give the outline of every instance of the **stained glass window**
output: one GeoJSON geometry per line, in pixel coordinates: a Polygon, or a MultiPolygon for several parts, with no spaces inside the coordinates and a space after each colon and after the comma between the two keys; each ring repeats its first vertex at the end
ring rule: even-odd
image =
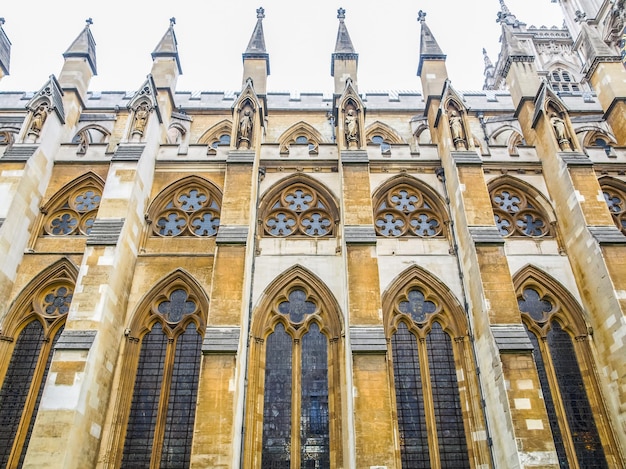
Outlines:
{"type": "Polygon", "coordinates": [[[293,288],[284,294],[283,301],[278,302],[270,316],[279,319],[273,330],[265,340],[265,362],[263,390],[263,410],[262,441],[260,457],[262,468],[326,468],[331,466],[330,378],[329,374],[330,342],[317,321],[321,318],[318,301],[302,288],[293,288]]]}
{"type": "Polygon", "coordinates": [[[555,313],[562,307],[548,298],[537,288],[526,287],[518,301],[527,324],[534,324],[532,330],[527,326],[528,335],[533,346],[533,355],[535,363],[560,466],[564,468],[575,467],[609,469],[606,458],[577,358],[577,354],[571,337],[561,326],[555,318],[555,313]],[[568,448],[571,455],[577,459],[577,464],[568,459],[568,448]],[[537,336],[538,331],[544,331],[545,339],[537,336]]]}
{"type": "Polygon", "coordinates": [[[494,211],[494,218],[498,229],[501,235],[506,237],[511,236],[542,237],[550,234],[550,227],[547,216],[543,212],[536,201],[532,200],[523,192],[511,186],[503,185],[491,191],[492,207],[494,211]]]}
{"type": "Polygon", "coordinates": [[[602,191],[610,212],[616,225],[621,232],[626,235],[626,192],[612,185],[602,184],[602,191]]]}
{"type": "Polygon", "coordinates": [[[202,339],[195,323],[190,321],[181,332],[179,323],[198,311],[197,303],[183,287],[174,289],[166,299],[156,302],[153,313],[159,318],[148,332],[142,337],[123,450],[121,468],[150,467],[157,460],[161,469],[173,469],[189,467],[199,379],[202,339]]]}
{"type": "Polygon", "coordinates": [[[285,237],[293,235],[304,235],[312,237],[331,236],[334,232],[336,220],[333,215],[334,211],[331,207],[331,202],[324,197],[317,191],[305,184],[296,183],[285,188],[277,195],[273,196],[264,216],[264,231],[266,235],[278,237],[285,237]]]}
{"type": "Polygon", "coordinates": [[[153,234],[164,237],[185,236],[208,237],[216,236],[220,221],[220,207],[218,198],[208,190],[196,184],[186,184],[179,189],[159,197],[151,211],[151,217],[153,217],[153,234]]]}
{"type": "Polygon", "coordinates": [[[102,194],[101,188],[93,186],[87,186],[75,190],[59,201],[55,205],[49,212],[46,217],[44,223],[44,233],[48,235],[57,236],[82,235],[88,235],[90,232],[96,217],[102,194]]]}
{"type": "Polygon", "coordinates": [[[72,288],[68,283],[46,285],[35,295],[28,313],[33,315],[33,319],[22,329],[16,339],[5,376],[0,389],[0,460],[0,467],[21,467],[34,426],[46,379],[52,359],[54,347],[63,330],[63,324],[67,315],[72,296],[72,288]]]}
{"type": "Polygon", "coordinates": [[[378,235],[388,237],[412,236],[425,237],[442,237],[444,225],[441,217],[435,209],[434,204],[424,193],[407,184],[394,185],[377,203],[375,215],[375,227],[378,235]]]}

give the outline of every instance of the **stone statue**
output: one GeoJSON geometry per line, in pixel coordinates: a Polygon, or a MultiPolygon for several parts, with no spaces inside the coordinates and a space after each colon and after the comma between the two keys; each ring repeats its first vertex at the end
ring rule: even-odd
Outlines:
{"type": "Polygon", "coordinates": [[[344,134],[345,132],[346,143],[348,147],[358,147],[359,143],[359,137],[358,133],[359,126],[357,117],[356,113],[354,109],[349,109],[346,114],[344,134]]]}
{"type": "Polygon", "coordinates": [[[567,136],[565,121],[559,117],[556,113],[553,112],[550,117],[550,121],[553,127],[559,146],[562,151],[571,151],[571,147],[570,142],[567,136]]]}
{"type": "Polygon", "coordinates": [[[250,148],[250,142],[252,134],[253,123],[252,118],[252,113],[250,109],[245,109],[239,123],[239,132],[237,144],[237,149],[243,144],[245,144],[247,148],[250,148]]]}
{"type": "Polygon", "coordinates": [[[143,103],[136,109],[135,113],[132,131],[132,135],[136,134],[142,137],[145,131],[150,109],[148,103],[143,103]]]}
{"type": "Polygon", "coordinates": [[[48,109],[46,104],[40,104],[34,112],[30,127],[27,134],[33,142],[39,136],[48,114],[48,109]]]}
{"type": "Polygon", "coordinates": [[[455,110],[450,112],[449,122],[454,146],[456,150],[467,150],[467,146],[464,133],[462,119],[455,110]]]}

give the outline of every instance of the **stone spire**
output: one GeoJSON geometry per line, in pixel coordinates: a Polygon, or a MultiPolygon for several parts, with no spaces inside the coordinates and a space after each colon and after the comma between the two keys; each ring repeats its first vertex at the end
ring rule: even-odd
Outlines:
{"type": "Polygon", "coordinates": [[[63,90],[75,90],[84,104],[88,88],[91,78],[97,74],[96,63],[96,44],[91,32],[90,28],[93,23],[92,18],[87,18],[85,27],[78,36],[63,54],[64,60],[64,64],[60,73],[58,81],[63,90]]]}
{"type": "Polygon", "coordinates": [[[182,71],[177,47],[177,42],[174,30],[174,26],[176,23],[175,17],[170,18],[170,26],[154,50],[151,55],[153,60],[158,57],[171,58],[175,61],[178,69],[178,73],[182,75],[182,71]]]}
{"type": "Polygon", "coordinates": [[[335,94],[340,94],[344,91],[346,80],[350,78],[355,89],[358,89],[357,84],[358,56],[351,41],[345,22],[345,9],[339,8],[337,12],[337,17],[339,20],[339,24],[336,43],[335,50],[331,57],[331,74],[335,79],[335,94]]]}
{"type": "Polygon", "coordinates": [[[83,30],[66,51],[63,55],[64,58],[75,57],[86,59],[92,71],[93,75],[97,75],[96,60],[96,44],[90,29],[91,24],[93,24],[93,20],[89,17],[83,30]]]}
{"type": "Polygon", "coordinates": [[[426,13],[420,9],[417,19],[421,26],[420,43],[420,55],[417,75],[421,78],[423,91],[425,97],[432,96],[440,96],[443,89],[444,84],[448,78],[445,62],[446,56],[441,49],[425,21],[426,13]]]}
{"type": "Polygon", "coordinates": [[[483,90],[490,90],[494,89],[495,79],[495,68],[490,58],[489,57],[485,48],[482,49],[484,64],[484,75],[485,79],[483,87],[483,90]]]}
{"type": "Polygon", "coordinates": [[[3,25],[5,21],[4,18],[0,18],[0,80],[4,75],[9,75],[10,57],[11,43],[3,29],[3,25]]]}
{"type": "Polygon", "coordinates": [[[155,48],[151,55],[153,62],[151,74],[157,89],[161,90],[165,89],[169,90],[172,98],[175,91],[177,80],[182,73],[178,52],[176,36],[174,30],[174,26],[176,23],[176,19],[172,17],[169,21],[169,27],[155,48]]]}
{"type": "Polygon", "coordinates": [[[257,95],[266,95],[267,79],[270,73],[269,55],[266,50],[262,20],[265,18],[265,11],[263,7],[259,7],[256,11],[257,15],[257,22],[254,29],[246,50],[242,55],[244,68],[242,83],[242,87],[245,87],[248,79],[252,80],[253,86],[257,95]]]}

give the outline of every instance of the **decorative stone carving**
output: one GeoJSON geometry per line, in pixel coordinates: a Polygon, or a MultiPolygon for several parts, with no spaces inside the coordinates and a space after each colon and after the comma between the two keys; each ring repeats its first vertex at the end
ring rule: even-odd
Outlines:
{"type": "Polygon", "coordinates": [[[359,129],[358,114],[354,108],[347,108],[344,126],[344,130],[346,141],[346,145],[348,149],[357,149],[360,147],[359,134],[359,129]]]}
{"type": "Polygon", "coordinates": [[[238,149],[242,147],[246,149],[250,149],[253,132],[253,114],[254,110],[250,105],[246,105],[240,112],[240,116],[237,137],[237,147],[238,149]]]}
{"type": "Polygon", "coordinates": [[[550,121],[552,125],[555,135],[561,151],[572,151],[571,143],[568,134],[565,121],[554,111],[550,113],[550,121]]]}
{"type": "Polygon", "coordinates": [[[134,110],[134,119],[132,128],[131,133],[131,140],[138,141],[143,136],[145,132],[150,111],[152,110],[152,106],[146,101],[141,101],[134,110]]]}
{"type": "Polygon", "coordinates": [[[49,105],[45,101],[40,103],[34,112],[33,117],[31,121],[30,126],[27,132],[26,143],[34,143],[39,137],[44,124],[47,118],[49,105]]]}
{"type": "Polygon", "coordinates": [[[452,106],[448,107],[450,129],[453,142],[455,149],[460,151],[467,150],[467,143],[465,131],[462,117],[456,109],[452,106]]]}

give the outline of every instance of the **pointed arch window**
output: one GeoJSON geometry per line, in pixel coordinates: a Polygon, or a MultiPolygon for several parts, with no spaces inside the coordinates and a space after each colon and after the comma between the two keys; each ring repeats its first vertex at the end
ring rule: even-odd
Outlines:
{"type": "Polygon", "coordinates": [[[102,195],[103,183],[100,178],[94,175],[87,175],[71,184],[69,188],[55,195],[46,206],[41,209],[44,214],[43,235],[56,236],[89,235],[97,214],[102,195]]]}
{"type": "Polygon", "coordinates": [[[613,454],[611,432],[604,422],[607,422],[593,373],[585,371],[590,367],[590,355],[584,324],[574,319],[565,302],[570,303],[570,308],[574,303],[565,292],[549,291],[537,282],[526,280],[518,289],[518,305],[533,348],[533,355],[559,461],[560,467],[585,467],[602,468],[615,467],[606,459],[613,454]]]}
{"type": "Polygon", "coordinates": [[[433,196],[406,182],[399,182],[379,192],[375,199],[374,223],[377,234],[381,236],[388,237],[415,236],[424,238],[445,237],[445,222],[440,209],[433,196]]]}
{"type": "Polygon", "coordinates": [[[467,384],[459,382],[459,377],[470,377],[462,364],[466,346],[462,337],[458,337],[449,314],[442,308],[442,302],[432,290],[414,281],[401,289],[387,306],[393,367],[393,373],[402,467],[421,468],[430,468],[431,464],[443,467],[470,468],[470,447],[467,436],[470,423],[465,421],[462,409],[471,407],[462,401],[468,397],[461,395],[461,387],[466,390],[467,384]]]}
{"type": "Polygon", "coordinates": [[[626,235],[626,190],[617,184],[611,184],[601,180],[601,188],[609,210],[615,224],[622,233],[626,235]]]}
{"type": "Polygon", "coordinates": [[[152,235],[164,237],[190,236],[199,237],[211,237],[216,235],[219,227],[221,207],[221,194],[209,182],[200,178],[192,177],[178,182],[165,190],[156,197],[149,210],[149,218],[152,222],[152,235]]]}
{"type": "Polygon", "coordinates": [[[539,203],[524,191],[510,184],[504,183],[490,189],[490,196],[496,225],[501,235],[505,237],[531,237],[535,238],[552,236],[552,228],[546,213],[539,203]]]}
{"type": "Polygon", "coordinates": [[[0,356],[11,357],[0,364],[0,424],[2,428],[0,435],[0,467],[21,467],[31,436],[52,358],[54,348],[63,330],[72,299],[74,287],[74,279],[61,269],[60,273],[46,280],[36,280],[31,287],[27,287],[21,298],[17,299],[15,309],[10,311],[3,327],[5,335],[0,335],[0,356]]]}
{"type": "Polygon", "coordinates": [[[121,468],[156,467],[161,469],[189,467],[199,378],[202,340],[206,302],[197,289],[189,287],[179,278],[161,282],[161,291],[153,300],[145,300],[142,307],[148,310],[140,312],[131,325],[131,333],[128,338],[125,366],[136,371],[132,377],[126,373],[121,382],[119,400],[121,409],[127,409],[117,418],[126,423],[122,449],[114,450],[112,457],[120,460],[121,468]],[[138,337],[132,335],[136,329],[138,337]]]}
{"type": "Polygon", "coordinates": [[[251,352],[251,357],[261,357],[261,367],[252,366],[254,370],[251,377],[251,399],[256,400],[249,408],[261,408],[259,415],[263,422],[254,423],[256,413],[250,412],[248,416],[249,428],[253,429],[247,444],[245,467],[262,468],[340,467],[342,458],[340,420],[340,391],[339,348],[340,326],[337,318],[331,318],[328,302],[310,287],[297,280],[285,288],[276,288],[272,293],[267,309],[253,326],[255,339],[251,352]]]}
{"type": "Polygon", "coordinates": [[[558,68],[560,69],[553,70],[549,75],[550,81],[550,85],[554,91],[561,92],[576,92],[581,91],[580,84],[575,81],[570,73],[568,71],[558,68]]]}
{"type": "Polygon", "coordinates": [[[295,180],[291,183],[286,183],[278,187],[271,193],[266,196],[261,209],[264,233],[267,236],[281,237],[296,236],[321,237],[329,237],[334,235],[338,218],[336,206],[329,194],[313,182],[295,180]]]}

